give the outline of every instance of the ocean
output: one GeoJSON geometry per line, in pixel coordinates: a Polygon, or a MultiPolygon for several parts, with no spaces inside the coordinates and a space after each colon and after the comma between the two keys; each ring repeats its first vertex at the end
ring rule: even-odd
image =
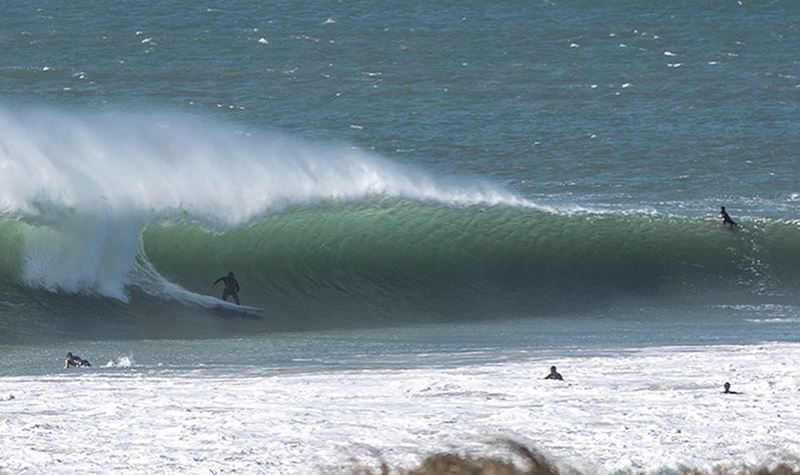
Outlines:
{"type": "Polygon", "coordinates": [[[174,2],[5,2],[0,20],[0,359],[0,473],[346,473],[359,464],[409,467],[436,451],[508,455],[502,440],[513,439],[587,473],[670,473],[680,468],[800,463],[800,366],[800,166],[799,3],[789,1],[645,2],[532,1],[482,2],[174,2]],[[257,316],[220,303],[221,287],[209,284],[231,271],[237,275],[242,303],[264,309],[257,316]],[[92,362],[92,368],[62,368],[68,350],[92,362]],[[720,222],[721,205],[740,226],[731,230],[720,222]],[[566,377],[563,382],[543,380],[552,364],[566,377]],[[740,395],[721,395],[726,380],[740,395]]]}

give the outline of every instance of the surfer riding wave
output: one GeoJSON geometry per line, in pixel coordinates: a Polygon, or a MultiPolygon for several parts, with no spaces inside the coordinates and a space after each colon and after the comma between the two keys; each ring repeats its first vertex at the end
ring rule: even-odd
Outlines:
{"type": "Polygon", "coordinates": [[[226,301],[229,296],[233,297],[236,305],[240,305],[240,302],[238,294],[240,287],[235,277],[233,272],[229,272],[227,276],[223,276],[217,279],[211,286],[211,287],[215,286],[218,282],[223,282],[225,286],[222,295],[221,300],[226,301]]]}

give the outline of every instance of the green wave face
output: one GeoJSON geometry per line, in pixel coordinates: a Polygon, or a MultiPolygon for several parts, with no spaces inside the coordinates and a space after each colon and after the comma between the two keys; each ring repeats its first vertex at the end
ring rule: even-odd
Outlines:
{"type": "Polygon", "coordinates": [[[358,205],[330,205],[307,209],[293,209],[230,232],[216,235],[191,224],[174,224],[149,227],[143,236],[146,254],[162,275],[194,292],[208,292],[207,285],[218,276],[234,270],[242,286],[242,298],[249,303],[290,313],[305,310],[326,318],[347,320],[366,312],[440,315],[450,318],[479,317],[488,313],[528,314],[602,303],[628,295],[664,298],[684,298],[715,290],[750,293],[784,291],[799,282],[790,268],[800,262],[800,255],[791,243],[800,237],[800,230],[793,224],[767,223],[746,232],[734,233],[713,223],[700,220],[640,215],[586,214],[560,215],[510,207],[458,208],[408,202],[385,201],[358,205]]]}
{"type": "Polygon", "coordinates": [[[13,220],[4,220],[0,217],[0,249],[3,249],[0,253],[0,282],[11,282],[17,279],[20,274],[22,266],[23,246],[23,236],[20,230],[20,224],[13,220]]]}
{"type": "Polygon", "coordinates": [[[89,328],[106,338],[201,337],[257,331],[310,330],[359,326],[383,326],[414,322],[462,321],[506,317],[554,316],[593,311],[626,302],[646,302],[673,305],[733,300],[746,303],[776,296],[790,297],[800,283],[796,270],[800,261],[800,228],[794,223],[765,221],[733,233],[713,221],[640,214],[558,214],[508,206],[462,207],[384,198],[360,203],[335,203],[289,209],[220,234],[188,221],[148,225],[142,236],[142,256],[171,290],[174,283],[193,294],[220,296],[222,287],[208,288],[215,279],[233,270],[240,283],[242,304],[264,307],[267,318],[248,320],[155,295],[130,283],[127,301],[94,294],[42,288],[25,279],[25,235],[36,228],[19,220],[0,223],[0,242],[3,246],[0,292],[3,316],[0,321],[6,340],[76,336],[69,328],[89,328]]]}

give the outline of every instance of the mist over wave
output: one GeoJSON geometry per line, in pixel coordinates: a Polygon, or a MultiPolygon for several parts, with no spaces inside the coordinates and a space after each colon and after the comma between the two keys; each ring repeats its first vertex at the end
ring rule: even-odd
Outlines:
{"type": "Polygon", "coordinates": [[[213,230],[231,229],[288,206],[327,201],[346,202],[372,196],[404,197],[453,205],[488,204],[533,205],[496,188],[475,182],[433,179],[430,175],[347,146],[314,144],[276,133],[241,129],[234,124],[206,120],[200,117],[161,112],[121,113],[66,112],[50,109],[7,108],[0,112],[0,211],[12,236],[3,238],[16,243],[21,255],[8,264],[18,267],[21,279],[29,286],[57,292],[95,294],[127,301],[131,274],[136,272],[142,230],[148,225],[166,220],[192,222],[213,230]]]}

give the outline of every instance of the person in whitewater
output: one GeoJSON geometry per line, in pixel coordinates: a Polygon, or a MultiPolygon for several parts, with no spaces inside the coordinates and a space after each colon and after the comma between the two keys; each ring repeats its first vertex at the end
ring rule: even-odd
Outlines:
{"type": "Polygon", "coordinates": [[[77,367],[90,367],[91,365],[88,360],[83,359],[76,355],[74,355],[69,351],[65,359],[65,364],[64,369],[68,368],[72,366],[77,367]]]}
{"type": "Polygon", "coordinates": [[[556,366],[551,366],[550,371],[550,373],[543,379],[559,380],[563,380],[563,378],[561,374],[557,372],[557,370],[556,366]]]}
{"type": "Polygon", "coordinates": [[[723,394],[740,394],[739,392],[730,390],[730,386],[731,386],[729,382],[725,382],[723,386],[724,389],[723,394]]]}
{"type": "Polygon", "coordinates": [[[723,225],[728,225],[730,230],[734,230],[734,229],[739,227],[739,225],[735,222],[732,219],[727,212],[724,206],[720,207],[720,217],[721,215],[723,221],[723,225]]]}
{"type": "Polygon", "coordinates": [[[223,291],[222,298],[223,301],[227,301],[228,296],[232,297],[237,305],[240,305],[240,301],[238,295],[240,288],[238,282],[234,276],[234,272],[229,272],[227,276],[223,276],[217,279],[211,286],[211,287],[215,286],[218,282],[223,282],[225,286],[223,291]]]}

